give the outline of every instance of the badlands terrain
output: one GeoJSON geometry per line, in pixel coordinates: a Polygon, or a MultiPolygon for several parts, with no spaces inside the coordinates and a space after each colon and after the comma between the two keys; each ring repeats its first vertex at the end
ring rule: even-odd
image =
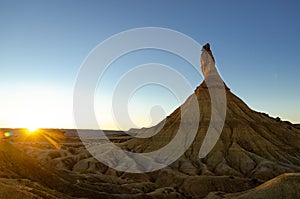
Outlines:
{"type": "MultiPolygon", "coordinates": [[[[1,129],[2,132],[11,132],[11,136],[7,138],[2,138],[0,144],[0,198],[123,198],[300,198],[300,176],[299,149],[300,130],[294,128],[286,122],[280,122],[268,117],[264,114],[256,113],[260,118],[269,120],[269,128],[274,129],[278,126],[283,126],[281,130],[285,130],[284,135],[279,139],[275,139],[278,135],[274,133],[268,135],[268,128],[263,128],[256,134],[257,128],[252,129],[242,124],[238,130],[233,123],[227,122],[223,134],[214,149],[206,158],[199,160],[194,153],[199,149],[198,143],[193,143],[189,150],[177,161],[165,168],[153,172],[136,174],[117,171],[107,167],[91,156],[84,146],[74,130],[48,129],[41,129],[36,133],[28,134],[25,129],[1,129]]],[[[110,140],[120,146],[137,147],[141,141],[122,133],[114,132],[108,132],[110,140]]],[[[154,137],[152,142],[158,142],[154,137]]],[[[144,150],[149,150],[146,144],[144,150]]],[[[103,138],[103,143],[108,142],[103,138]]],[[[262,124],[250,124],[254,126],[262,124]]]]}
{"type": "MultiPolygon", "coordinates": [[[[300,198],[300,191],[300,162],[300,131],[291,124],[251,110],[227,89],[228,104],[227,115],[224,128],[220,138],[214,148],[205,158],[199,159],[198,154],[202,140],[207,129],[209,117],[202,116],[196,138],[184,155],[168,167],[153,172],[136,174],[117,171],[106,166],[97,160],[88,152],[78,136],[76,130],[52,129],[42,129],[30,135],[25,129],[1,129],[1,133],[10,132],[10,137],[2,137],[0,143],[0,198],[154,198],[300,198]]],[[[139,152],[155,150],[171,140],[178,125],[177,119],[180,109],[178,109],[167,118],[163,130],[151,138],[134,138],[121,132],[106,132],[111,141],[124,148],[139,152]]],[[[199,93],[199,101],[203,102],[201,108],[204,112],[210,109],[206,103],[208,95],[204,84],[194,92],[199,93]]],[[[104,144],[107,140],[97,137],[97,141],[104,144]]],[[[98,131],[86,131],[86,133],[95,135],[98,131]]],[[[147,132],[152,128],[142,130],[147,132]]]]}
{"type": "MultiPolygon", "coordinates": [[[[29,134],[25,129],[0,129],[0,198],[6,199],[17,198],[27,199],[36,198],[177,198],[243,198],[247,199],[254,198],[300,198],[300,134],[299,125],[294,125],[286,121],[282,121],[278,118],[273,118],[264,113],[257,112],[249,108],[241,99],[234,95],[224,83],[210,84],[216,92],[224,90],[226,97],[226,116],[220,137],[212,149],[207,155],[198,157],[209,126],[212,114],[219,111],[212,108],[210,94],[207,83],[218,77],[214,62],[209,46],[205,45],[201,60],[205,81],[201,83],[183,105],[177,109],[164,120],[156,126],[133,131],[137,134],[150,134],[158,129],[158,133],[148,138],[133,137],[123,132],[106,131],[110,141],[119,147],[125,150],[138,153],[145,153],[157,150],[171,142],[182,122],[189,124],[193,122],[198,118],[195,138],[186,151],[174,162],[164,168],[154,171],[143,173],[132,173],[115,170],[96,160],[84,146],[76,131],[71,129],[41,129],[34,133],[29,134]],[[193,98],[197,101],[200,113],[195,112],[192,103],[193,98]],[[187,120],[181,121],[181,113],[186,115],[187,120]]],[[[104,145],[109,141],[98,135],[98,131],[85,130],[91,142],[96,141],[98,145],[104,145]]],[[[111,150],[101,152],[116,163],[126,160],[126,158],[114,155],[111,150]]],[[[189,134],[191,130],[188,125],[184,125],[183,133],[189,134]]],[[[128,164],[129,168],[133,165],[128,164]]]]}

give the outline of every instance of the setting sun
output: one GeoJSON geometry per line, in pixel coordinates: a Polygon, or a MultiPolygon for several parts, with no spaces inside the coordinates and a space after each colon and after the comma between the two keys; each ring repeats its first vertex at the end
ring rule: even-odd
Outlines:
{"type": "Polygon", "coordinates": [[[32,127],[34,126],[30,127],[27,127],[27,131],[30,133],[33,133],[39,130],[39,128],[37,127],[32,127]]]}

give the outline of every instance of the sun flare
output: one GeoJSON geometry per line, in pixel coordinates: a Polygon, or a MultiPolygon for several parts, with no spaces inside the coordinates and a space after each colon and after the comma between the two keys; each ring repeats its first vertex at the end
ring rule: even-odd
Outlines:
{"type": "Polygon", "coordinates": [[[37,127],[31,126],[33,127],[27,127],[27,130],[30,134],[38,131],[40,129],[37,127]]]}

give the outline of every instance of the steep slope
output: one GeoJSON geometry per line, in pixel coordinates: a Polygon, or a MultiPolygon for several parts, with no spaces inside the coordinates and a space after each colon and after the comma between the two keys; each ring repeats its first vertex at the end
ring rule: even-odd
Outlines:
{"type": "MultiPolygon", "coordinates": [[[[227,107],[225,123],[220,137],[213,149],[205,158],[199,158],[199,151],[210,123],[212,106],[210,96],[210,92],[206,84],[207,80],[210,79],[209,72],[203,71],[206,75],[206,79],[195,91],[199,105],[200,115],[199,128],[193,143],[190,147],[180,159],[171,166],[186,173],[194,175],[200,174],[215,175],[229,175],[254,179],[265,181],[286,172],[300,172],[300,131],[289,123],[280,121],[270,117],[266,114],[253,111],[240,99],[232,93],[229,88],[225,85],[227,101],[227,107]],[[189,165],[188,168],[181,168],[183,165],[189,165]]],[[[184,105],[189,110],[189,105],[190,97],[183,105],[176,110],[162,122],[156,126],[148,129],[144,129],[140,132],[144,134],[151,133],[160,127],[160,125],[164,125],[162,129],[153,137],[146,139],[136,138],[128,141],[122,144],[123,147],[131,151],[140,152],[147,152],[154,151],[164,146],[172,140],[177,132],[181,121],[181,109],[184,105]]],[[[202,70],[213,70],[214,64],[214,58],[207,61],[203,60],[208,58],[202,55],[202,70]]],[[[191,113],[190,119],[192,122],[194,117],[191,113]]],[[[188,127],[185,133],[189,133],[188,127]]],[[[211,52],[208,45],[208,50],[211,52]]]]}
{"type": "MultiPolygon", "coordinates": [[[[226,91],[227,99],[227,114],[224,127],[219,140],[208,156],[200,160],[198,156],[199,151],[210,121],[210,109],[209,94],[204,82],[195,92],[198,98],[202,117],[199,123],[199,129],[196,137],[192,145],[180,160],[189,160],[198,168],[202,169],[206,167],[211,172],[218,175],[230,175],[267,180],[282,173],[300,171],[300,131],[287,123],[278,121],[269,117],[265,114],[256,112],[252,110],[244,103],[227,89],[226,91]]],[[[172,140],[180,122],[180,109],[178,109],[166,119],[164,127],[159,133],[150,139],[133,139],[123,144],[128,149],[138,152],[145,152],[159,149],[167,143],[172,140]]]]}
{"type": "MultiPolygon", "coordinates": [[[[175,161],[165,168],[146,174],[133,175],[146,179],[147,174],[160,187],[172,187],[187,197],[198,197],[202,198],[212,191],[237,192],[247,190],[283,173],[300,172],[300,131],[291,124],[270,117],[266,114],[251,110],[242,100],[235,96],[220,78],[214,64],[214,60],[209,45],[204,45],[201,60],[201,68],[206,79],[186,101],[182,106],[177,109],[163,121],[154,127],[134,132],[143,137],[150,135],[155,135],[148,138],[134,138],[115,144],[128,151],[140,153],[150,153],[163,148],[175,139],[179,130],[188,136],[193,133],[192,127],[197,122],[197,131],[190,146],[185,136],[177,141],[177,148],[173,147],[170,156],[174,154],[184,146],[189,146],[185,152],[175,161]],[[200,155],[201,149],[207,139],[207,132],[211,129],[218,129],[222,127],[221,133],[215,144],[213,138],[208,139],[213,145],[212,150],[205,156],[200,155]],[[222,106],[226,106],[226,116],[222,122],[222,106]],[[226,95],[226,101],[222,100],[222,94],[226,95]],[[195,107],[195,98],[199,107],[195,107]],[[212,99],[211,94],[216,94],[212,99]],[[212,118],[214,118],[212,127],[212,118]]],[[[143,171],[146,166],[164,164],[164,158],[170,158],[163,155],[142,164],[143,159],[135,159],[136,162],[132,162],[131,154],[119,153],[96,144],[91,152],[107,159],[110,165],[123,165],[127,168],[132,168],[143,171]]],[[[124,176],[123,172],[114,175],[124,176]]]]}

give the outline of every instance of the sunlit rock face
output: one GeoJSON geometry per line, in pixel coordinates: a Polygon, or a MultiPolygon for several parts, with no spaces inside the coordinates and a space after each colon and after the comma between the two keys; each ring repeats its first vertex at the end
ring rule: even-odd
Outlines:
{"type": "Polygon", "coordinates": [[[209,73],[215,72],[214,68],[215,66],[215,61],[212,52],[210,48],[210,44],[208,43],[204,45],[202,49],[201,60],[201,69],[203,74],[205,78],[207,77],[209,73]]]}
{"type": "Polygon", "coordinates": [[[225,83],[223,81],[217,69],[215,64],[215,60],[212,52],[210,48],[210,44],[208,43],[202,47],[202,51],[200,61],[201,65],[201,69],[205,80],[200,86],[205,87],[209,86],[210,88],[214,88],[218,87],[222,89],[223,89],[225,85],[225,89],[229,90],[229,89],[225,83]]]}

